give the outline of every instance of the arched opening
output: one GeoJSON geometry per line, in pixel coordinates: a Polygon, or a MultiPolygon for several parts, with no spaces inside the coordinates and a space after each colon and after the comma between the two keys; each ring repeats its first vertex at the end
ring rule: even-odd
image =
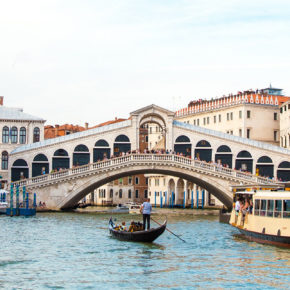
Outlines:
{"type": "Polygon", "coordinates": [[[93,162],[101,161],[102,160],[106,158],[110,158],[111,154],[111,150],[110,150],[108,142],[105,140],[101,139],[96,142],[95,145],[93,152],[93,162]]]}
{"type": "Polygon", "coordinates": [[[244,172],[248,172],[252,173],[253,169],[253,160],[251,154],[247,151],[243,150],[238,153],[235,163],[235,168],[236,170],[240,170],[244,172]]]}
{"type": "Polygon", "coordinates": [[[57,149],[59,150],[56,150],[52,159],[52,168],[53,170],[68,169],[70,164],[69,163],[70,160],[68,154],[66,150],[62,149],[57,149]]]}
{"type": "Polygon", "coordinates": [[[208,141],[204,140],[200,140],[196,145],[195,152],[195,159],[202,161],[204,161],[208,162],[212,161],[212,152],[211,145],[208,141]]]}
{"type": "Polygon", "coordinates": [[[180,135],[175,141],[174,147],[174,151],[178,154],[182,154],[182,155],[187,157],[191,157],[192,146],[190,140],[187,136],[183,135],[180,135]]]}
{"type": "Polygon", "coordinates": [[[28,166],[26,161],[22,159],[17,159],[13,164],[11,168],[11,181],[17,181],[22,179],[29,178],[29,171],[28,166]]]}
{"type": "Polygon", "coordinates": [[[286,161],[284,161],[279,164],[277,172],[277,176],[278,180],[283,181],[290,181],[290,162],[286,161]]]}
{"type": "Polygon", "coordinates": [[[274,175],[274,166],[273,162],[271,158],[267,156],[262,156],[257,160],[256,169],[256,174],[259,176],[268,177],[272,178],[274,175]]]}
{"type": "Polygon", "coordinates": [[[33,131],[33,143],[41,141],[40,140],[40,129],[37,127],[35,127],[33,131]]]}
{"type": "Polygon", "coordinates": [[[39,154],[35,156],[32,163],[32,177],[33,177],[46,174],[49,173],[49,165],[48,158],[43,154],[39,154]]]}
{"type": "Polygon", "coordinates": [[[215,162],[224,166],[225,167],[233,168],[232,167],[232,156],[231,149],[226,145],[220,145],[222,146],[218,147],[217,152],[215,155],[215,162]]]}
{"type": "Polygon", "coordinates": [[[3,151],[2,154],[2,162],[1,166],[2,170],[7,170],[8,168],[8,153],[7,151],[3,151]]]}
{"type": "Polygon", "coordinates": [[[11,143],[17,143],[18,141],[18,131],[17,127],[13,126],[15,127],[12,127],[11,132],[11,143]]]}
{"type": "Polygon", "coordinates": [[[180,206],[184,205],[183,204],[184,196],[184,180],[182,179],[178,179],[177,183],[176,192],[176,196],[175,205],[180,206]]]}
{"type": "Polygon", "coordinates": [[[20,130],[20,134],[19,138],[20,144],[25,144],[26,142],[26,129],[25,127],[21,127],[20,130]]]}
{"type": "Polygon", "coordinates": [[[81,145],[76,146],[73,153],[73,166],[81,166],[89,163],[90,161],[90,155],[88,147],[85,145],[81,144],[81,145]]]}
{"type": "Polygon", "coordinates": [[[117,136],[114,143],[114,155],[117,156],[121,155],[122,153],[126,153],[130,151],[131,149],[131,144],[129,138],[125,135],[122,134],[122,135],[117,136]]]}
{"type": "Polygon", "coordinates": [[[3,126],[2,133],[2,143],[9,143],[9,129],[6,125],[4,128],[3,126]]]}
{"type": "Polygon", "coordinates": [[[174,204],[175,204],[175,183],[174,179],[171,178],[168,183],[168,195],[167,202],[169,205],[174,204]]]}

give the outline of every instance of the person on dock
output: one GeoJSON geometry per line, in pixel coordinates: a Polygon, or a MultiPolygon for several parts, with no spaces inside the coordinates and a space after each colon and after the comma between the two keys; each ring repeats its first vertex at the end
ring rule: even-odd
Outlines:
{"type": "Polygon", "coordinates": [[[150,198],[146,199],[146,201],[142,204],[141,209],[140,209],[143,215],[143,225],[145,231],[146,229],[146,220],[147,222],[147,230],[151,229],[150,228],[150,216],[152,209],[152,205],[150,203],[150,199],[148,199],[150,198]]]}

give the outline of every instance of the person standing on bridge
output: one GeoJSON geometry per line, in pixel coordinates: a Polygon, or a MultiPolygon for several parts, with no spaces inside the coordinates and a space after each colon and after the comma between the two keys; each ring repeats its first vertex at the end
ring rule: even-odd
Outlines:
{"type": "Polygon", "coordinates": [[[147,222],[147,230],[151,229],[150,228],[150,216],[152,209],[152,205],[150,204],[150,200],[148,197],[145,202],[142,205],[140,211],[142,212],[143,216],[143,227],[145,231],[146,229],[146,220],[147,222]]]}

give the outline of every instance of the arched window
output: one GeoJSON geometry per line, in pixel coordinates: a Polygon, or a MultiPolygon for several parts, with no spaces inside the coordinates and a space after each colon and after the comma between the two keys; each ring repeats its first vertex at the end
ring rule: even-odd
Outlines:
{"type": "Polygon", "coordinates": [[[231,152],[231,149],[226,145],[220,145],[222,146],[218,147],[217,152],[231,152]]]}
{"type": "Polygon", "coordinates": [[[13,126],[15,127],[12,127],[11,132],[11,143],[17,143],[18,139],[18,131],[17,127],[13,126]]]}
{"type": "Polygon", "coordinates": [[[129,189],[128,192],[128,198],[131,199],[132,197],[131,189],[129,189]]]}
{"type": "Polygon", "coordinates": [[[2,135],[2,143],[9,143],[9,129],[6,125],[4,128],[3,126],[2,135]]]}
{"type": "Polygon", "coordinates": [[[2,154],[2,170],[7,170],[8,168],[8,153],[7,151],[3,151],[2,154]]]}
{"type": "Polygon", "coordinates": [[[178,137],[175,142],[178,143],[190,143],[190,139],[186,136],[184,135],[182,135],[178,137]]]}
{"type": "Polygon", "coordinates": [[[33,143],[41,141],[40,140],[40,129],[37,127],[35,127],[33,133],[33,143]]]}
{"type": "Polygon", "coordinates": [[[110,198],[113,198],[113,189],[110,189],[110,198]]]}
{"type": "Polygon", "coordinates": [[[125,135],[120,135],[116,137],[115,142],[130,142],[129,138],[125,135]]]}
{"type": "Polygon", "coordinates": [[[119,189],[119,198],[122,198],[122,189],[119,189]]]}
{"type": "Polygon", "coordinates": [[[25,144],[26,142],[26,129],[23,127],[21,127],[20,130],[20,134],[19,138],[20,144],[25,144]]]}

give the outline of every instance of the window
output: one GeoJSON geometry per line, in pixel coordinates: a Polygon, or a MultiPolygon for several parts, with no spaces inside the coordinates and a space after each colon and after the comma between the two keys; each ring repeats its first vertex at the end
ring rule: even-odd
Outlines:
{"type": "Polygon", "coordinates": [[[221,122],[221,114],[218,115],[219,119],[219,122],[221,122]]]}
{"type": "Polygon", "coordinates": [[[275,200],[274,216],[275,217],[281,218],[279,217],[281,217],[282,205],[282,200],[275,200]]]}
{"type": "Polygon", "coordinates": [[[208,118],[207,116],[207,124],[209,124],[210,120],[209,116],[208,118]]]}
{"type": "Polygon", "coordinates": [[[214,123],[216,123],[216,116],[214,116],[214,123]]]}
{"type": "Polygon", "coordinates": [[[137,188],[135,191],[135,198],[138,198],[139,196],[139,190],[137,188]]]}
{"type": "Polygon", "coordinates": [[[144,190],[144,197],[147,198],[148,198],[148,190],[146,190],[148,189],[144,190]]]}
{"type": "Polygon", "coordinates": [[[247,110],[247,117],[248,119],[251,118],[251,111],[247,110]]]}
{"type": "Polygon", "coordinates": [[[113,189],[110,189],[110,198],[113,198],[113,189]]]}
{"type": "Polygon", "coordinates": [[[194,125],[196,125],[196,120],[194,120],[194,125]]]}
{"type": "Polygon", "coordinates": [[[267,205],[267,216],[272,217],[273,215],[274,204],[274,200],[268,200],[267,205]]]}
{"type": "Polygon", "coordinates": [[[283,203],[283,217],[286,218],[290,218],[290,200],[284,200],[283,203]]]}
{"type": "Polygon", "coordinates": [[[228,112],[227,115],[227,121],[229,121],[230,117],[228,116],[230,116],[228,112]]]}
{"type": "Polygon", "coordinates": [[[4,128],[3,126],[2,135],[2,143],[9,143],[9,128],[5,126],[4,128]]]}
{"type": "Polygon", "coordinates": [[[197,119],[197,126],[199,126],[199,119],[197,119]]]}
{"type": "Polygon", "coordinates": [[[119,198],[122,198],[122,189],[119,189],[119,198]]]}
{"type": "Polygon", "coordinates": [[[166,180],[167,179],[163,178],[163,186],[165,186],[166,180]]]}
{"type": "Polygon", "coordinates": [[[239,117],[241,120],[242,116],[242,111],[239,111],[239,117]]]}
{"type": "Polygon", "coordinates": [[[230,134],[233,135],[233,130],[230,130],[230,134]]]}
{"type": "Polygon", "coordinates": [[[231,112],[230,115],[230,119],[233,120],[233,112],[231,112]]]}
{"type": "Polygon", "coordinates": [[[3,151],[2,154],[2,170],[7,170],[8,168],[8,153],[5,151],[3,151]]]}
{"type": "Polygon", "coordinates": [[[129,176],[128,179],[129,186],[130,185],[132,184],[132,176],[129,176]]]}
{"type": "Polygon", "coordinates": [[[12,127],[11,132],[11,143],[17,143],[18,139],[18,131],[17,127],[12,127]]]}
{"type": "Polygon", "coordinates": [[[146,135],[145,138],[145,142],[148,143],[148,135],[146,135]]]}
{"type": "Polygon", "coordinates": [[[239,136],[242,137],[242,129],[239,129],[239,136]]]}
{"type": "Polygon", "coordinates": [[[128,198],[131,199],[132,197],[131,189],[129,189],[128,192],[128,198]]]}
{"type": "Polygon", "coordinates": [[[278,120],[278,115],[276,111],[274,114],[274,120],[278,120]]]}
{"type": "Polygon", "coordinates": [[[277,137],[278,131],[274,131],[274,141],[277,141],[277,137]]]}
{"type": "Polygon", "coordinates": [[[265,216],[266,212],[266,207],[267,201],[265,200],[261,200],[261,203],[260,216],[265,216]]]}
{"type": "Polygon", "coordinates": [[[206,118],[203,118],[203,125],[206,125],[206,118]]]}
{"type": "Polygon", "coordinates": [[[259,215],[260,205],[260,200],[255,200],[254,216],[255,215],[259,215]]]}
{"type": "Polygon", "coordinates": [[[119,185],[122,185],[123,183],[123,179],[121,177],[119,180],[119,185]]]}
{"type": "Polygon", "coordinates": [[[135,184],[138,185],[139,183],[139,178],[137,176],[135,179],[135,184]]]}
{"type": "Polygon", "coordinates": [[[37,127],[35,127],[33,133],[33,143],[41,141],[40,140],[40,129],[37,127]]]}
{"type": "Polygon", "coordinates": [[[20,144],[25,144],[26,142],[26,129],[23,127],[20,128],[20,133],[19,140],[20,144]]]}
{"type": "Polygon", "coordinates": [[[155,179],[155,186],[159,186],[159,179],[155,179]]]}
{"type": "Polygon", "coordinates": [[[247,138],[250,138],[250,129],[247,129],[247,138]]]}
{"type": "Polygon", "coordinates": [[[146,176],[145,180],[145,184],[148,185],[148,178],[146,176]]]}

